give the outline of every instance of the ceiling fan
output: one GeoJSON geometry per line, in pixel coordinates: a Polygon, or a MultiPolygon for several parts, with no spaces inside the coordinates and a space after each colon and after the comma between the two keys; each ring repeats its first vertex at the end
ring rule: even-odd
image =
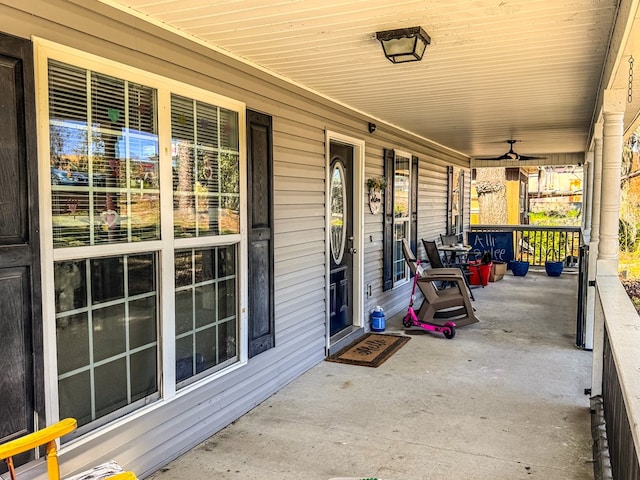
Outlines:
{"type": "Polygon", "coordinates": [[[478,158],[478,160],[528,160],[543,159],[547,157],[531,156],[521,155],[513,151],[513,145],[518,141],[511,139],[506,141],[510,146],[509,151],[502,155],[497,157],[485,158],[478,158]]]}

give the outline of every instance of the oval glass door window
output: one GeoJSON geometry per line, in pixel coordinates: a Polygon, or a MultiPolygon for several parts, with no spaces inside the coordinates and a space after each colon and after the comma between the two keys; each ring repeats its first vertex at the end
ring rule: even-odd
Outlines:
{"type": "Polygon", "coordinates": [[[345,200],[346,196],[345,174],[343,166],[339,161],[334,166],[332,171],[331,180],[330,207],[331,205],[331,251],[334,262],[339,265],[343,259],[346,241],[346,229],[345,220],[347,216],[345,200]]]}

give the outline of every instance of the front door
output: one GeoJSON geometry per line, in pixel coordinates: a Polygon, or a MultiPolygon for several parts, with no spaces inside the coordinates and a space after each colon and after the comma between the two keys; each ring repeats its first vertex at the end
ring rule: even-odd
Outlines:
{"type": "Polygon", "coordinates": [[[330,221],[330,253],[329,257],[330,267],[330,334],[331,338],[342,332],[350,331],[353,324],[353,256],[356,252],[354,244],[353,219],[353,192],[352,187],[354,150],[353,146],[330,141],[330,183],[329,187],[330,221]]]}
{"type": "MultiPolygon", "coordinates": [[[[2,95],[0,105],[0,194],[0,443],[37,429],[36,419],[38,415],[43,421],[43,365],[40,300],[40,268],[37,201],[37,162],[36,153],[33,54],[31,43],[27,40],[0,34],[0,91],[2,95]]],[[[26,461],[28,456],[20,459],[19,463],[26,461]]]]}

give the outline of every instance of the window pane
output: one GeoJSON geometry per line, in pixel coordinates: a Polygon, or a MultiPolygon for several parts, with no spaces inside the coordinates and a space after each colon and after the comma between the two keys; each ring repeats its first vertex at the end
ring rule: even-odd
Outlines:
{"type": "Polygon", "coordinates": [[[95,390],[96,416],[101,417],[127,405],[128,401],[127,390],[127,375],[126,360],[121,358],[95,368],[94,373],[95,390]]]}
{"type": "MultiPolygon", "coordinates": [[[[115,256],[70,262],[58,262],[54,264],[56,297],[56,340],[57,344],[60,411],[67,416],[82,418],[84,423],[88,423],[158,392],[158,318],[156,277],[157,253],[142,253],[134,255],[115,256]],[[77,285],[82,285],[84,302],[70,302],[75,306],[70,315],[60,304],[68,301],[62,293],[70,279],[77,285]],[[73,396],[72,388],[79,388],[79,396],[73,396]]],[[[122,415],[130,410],[122,409],[122,415]]]]}
{"type": "Polygon", "coordinates": [[[93,331],[94,361],[99,361],[104,360],[110,357],[124,353],[126,349],[126,337],[125,308],[124,304],[121,304],[99,309],[93,311],[93,331]]]}
{"type": "Polygon", "coordinates": [[[410,158],[396,157],[395,166],[394,191],[394,218],[403,218],[409,216],[409,202],[410,198],[409,194],[410,190],[410,158]]]}
{"type": "Polygon", "coordinates": [[[236,341],[237,337],[236,324],[234,320],[232,320],[221,323],[218,328],[218,349],[219,361],[222,362],[232,358],[236,355],[236,341]]]}
{"type": "Polygon", "coordinates": [[[58,383],[59,414],[60,418],[67,418],[71,417],[76,419],[79,426],[89,423],[92,419],[91,400],[92,396],[90,375],[88,371],[84,371],[68,377],[60,379],[58,383]]]}
{"type": "Polygon", "coordinates": [[[157,352],[155,348],[148,348],[131,355],[131,401],[136,401],[145,397],[155,392],[157,383],[157,352]]]}
{"type": "Polygon", "coordinates": [[[155,269],[154,255],[149,254],[145,255],[134,255],[128,256],[127,263],[128,281],[129,295],[132,296],[152,292],[156,290],[155,285],[155,269]]]}
{"type": "Polygon", "coordinates": [[[175,286],[178,287],[186,286],[191,284],[193,280],[192,275],[192,255],[190,251],[184,252],[175,252],[175,275],[176,279],[175,286]]]}
{"type": "Polygon", "coordinates": [[[129,302],[129,322],[130,348],[133,349],[154,343],[157,337],[156,326],[156,300],[155,295],[129,302]]]}
{"type": "Polygon", "coordinates": [[[215,283],[201,286],[195,288],[195,309],[196,327],[202,327],[210,324],[216,320],[215,311],[216,304],[215,297],[215,283]]]}
{"type": "Polygon", "coordinates": [[[67,316],[58,318],[56,322],[57,334],[57,352],[58,370],[61,374],[70,372],[83,367],[89,363],[89,341],[88,318],[86,313],[80,314],[67,316]],[[73,351],[73,356],[68,353],[73,351]]]}
{"type": "MultiPolygon", "coordinates": [[[[180,382],[201,372],[216,371],[218,366],[227,361],[237,359],[237,281],[235,263],[235,245],[204,249],[193,249],[176,252],[176,269],[180,265],[192,264],[196,266],[196,272],[190,285],[181,286],[176,293],[176,313],[175,317],[176,343],[176,381],[180,382]],[[190,260],[185,257],[188,253],[190,260]]],[[[186,279],[186,275],[181,276],[186,279]]]]}
{"type": "Polygon", "coordinates": [[[196,332],[196,350],[198,357],[202,360],[198,362],[196,366],[196,373],[199,373],[216,365],[217,364],[216,345],[216,329],[215,326],[196,332]]]}
{"type": "Polygon", "coordinates": [[[56,312],[58,313],[84,307],[86,306],[87,296],[87,288],[84,269],[85,265],[85,261],[70,261],[68,262],[59,262],[55,264],[54,273],[55,294],[56,302],[56,312]]]}
{"type": "Polygon", "coordinates": [[[92,303],[96,304],[118,299],[122,299],[124,295],[124,257],[106,257],[104,258],[90,260],[92,276],[91,282],[92,288],[92,303]]]}
{"type": "Polygon", "coordinates": [[[54,247],[65,247],[160,239],[159,212],[159,153],[156,120],[156,93],[154,89],[109,76],[76,68],[59,62],[49,61],[50,163],[54,247]]]}
{"type": "Polygon", "coordinates": [[[177,237],[196,237],[239,233],[239,165],[238,114],[219,107],[172,94],[172,110],[171,115],[174,200],[174,232],[177,237]]]}

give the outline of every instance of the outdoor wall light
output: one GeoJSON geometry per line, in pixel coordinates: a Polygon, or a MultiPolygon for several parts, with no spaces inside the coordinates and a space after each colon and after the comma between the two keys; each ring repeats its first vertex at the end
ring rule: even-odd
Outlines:
{"type": "Polygon", "coordinates": [[[401,63],[421,60],[426,48],[432,41],[429,36],[420,26],[380,32],[376,32],[376,38],[380,41],[384,51],[385,56],[393,63],[401,63]]]}
{"type": "Polygon", "coordinates": [[[368,129],[369,133],[374,133],[376,131],[376,127],[377,128],[375,123],[370,123],[372,122],[368,123],[368,129]]]}

